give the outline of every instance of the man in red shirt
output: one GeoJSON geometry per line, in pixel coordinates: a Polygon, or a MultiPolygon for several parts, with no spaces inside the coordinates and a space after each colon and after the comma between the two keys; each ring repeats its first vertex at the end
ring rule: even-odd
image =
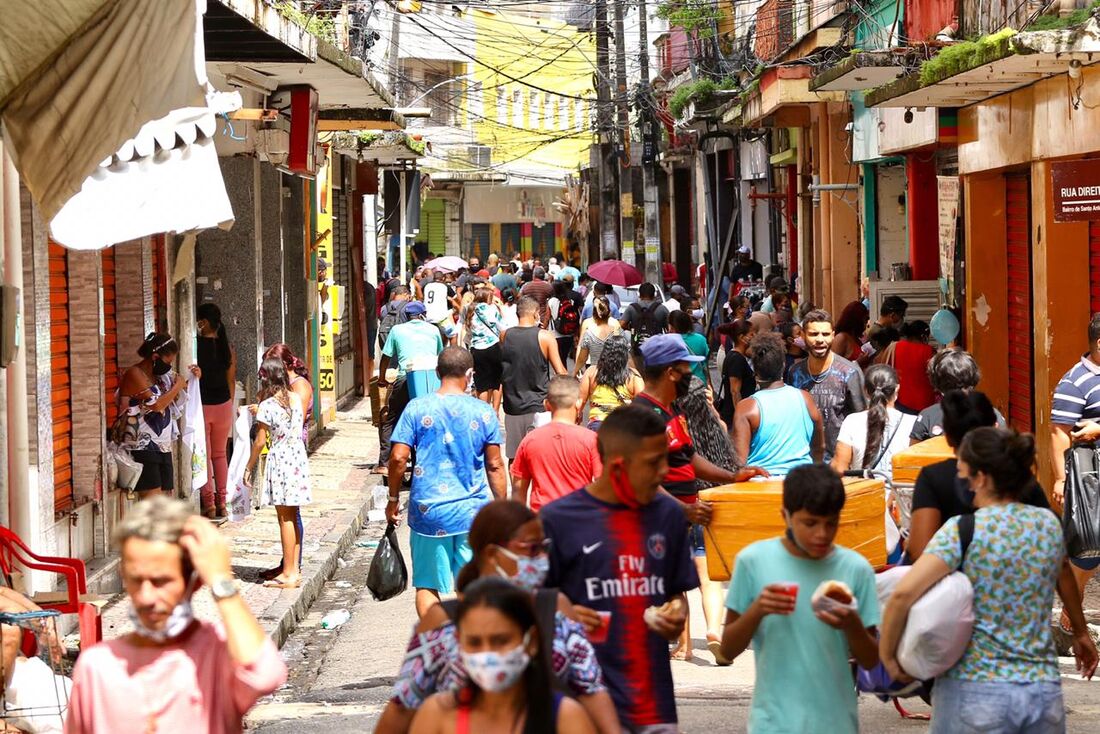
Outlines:
{"type": "Polygon", "coordinates": [[[550,382],[544,406],[551,414],[551,422],[528,433],[521,442],[511,465],[512,485],[511,499],[529,505],[536,513],[542,506],[587,485],[603,471],[597,448],[596,433],[577,424],[577,418],[581,407],[579,381],[571,376],[555,376],[550,382]]]}

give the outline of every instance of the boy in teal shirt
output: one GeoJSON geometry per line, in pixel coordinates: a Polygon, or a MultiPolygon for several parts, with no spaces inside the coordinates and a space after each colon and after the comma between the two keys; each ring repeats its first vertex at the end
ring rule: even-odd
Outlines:
{"type": "Polygon", "coordinates": [[[788,527],[786,536],[754,543],[739,552],[727,600],[728,613],[720,652],[731,660],[753,643],[756,678],[748,731],[772,734],[854,733],[858,731],[856,696],[849,660],[851,654],[864,668],[872,668],[879,662],[875,630],[880,618],[873,568],[858,552],[833,545],[846,495],[840,477],[826,465],[806,465],[790,471],[783,483],[783,514],[788,527]],[[813,611],[810,598],[822,581],[843,581],[853,592],[859,611],[847,608],[835,613],[813,611]],[[797,597],[784,593],[784,586],[797,583],[797,597]]]}

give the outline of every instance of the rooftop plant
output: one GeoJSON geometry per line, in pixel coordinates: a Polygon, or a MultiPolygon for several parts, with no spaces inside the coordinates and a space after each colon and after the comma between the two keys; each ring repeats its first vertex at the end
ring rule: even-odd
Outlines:
{"type": "Polygon", "coordinates": [[[920,78],[922,85],[927,86],[1012,53],[1010,39],[1018,33],[1015,29],[1008,28],[974,40],[964,41],[946,47],[935,56],[921,65],[920,78]]]}

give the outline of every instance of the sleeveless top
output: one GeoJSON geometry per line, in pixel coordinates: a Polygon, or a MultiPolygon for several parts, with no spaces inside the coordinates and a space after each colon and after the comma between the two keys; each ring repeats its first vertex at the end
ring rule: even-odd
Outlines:
{"type": "Polygon", "coordinates": [[[747,464],[764,468],[771,474],[784,475],[797,466],[811,463],[810,444],[813,434],[814,426],[807,407],[803,391],[785,384],[781,388],[761,390],[750,396],[757,403],[759,414],[759,427],[752,436],[747,464]]]}
{"type": "Polygon", "coordinates": [[[516,326],[508,330],[503,341],[502,357],[503,371],[502,375],[503,405],[505,414],[516,416],[541,412],[545,409],[543,403],[548,392],[549,380],[549,362],[543,354],[539,342],[540,326],[520,327],[516,326]]]}
{"type": "Polygon", "coordinates": [[[197,363],[203,372],[199,385],[202,405],[218,405],[230,401],[230,387],[228,383],[227,371],[229,367],[229,363],[222,360],[217,353],[217,339],[199,336],[197,340],[197,363]]]}
{"type": "MultiPolygon", "coordinates": [[[[457,710],[456,721],[455,734],[470,734],[470,725],[469,721],[471,712],[471,707],[467,704],[460,704],[457,710]]],[[[557,732],[557,720],[563,698],[563,695],[555,690],[552,694],[552,715],[554,722],[553,730],[557,732]]]]}

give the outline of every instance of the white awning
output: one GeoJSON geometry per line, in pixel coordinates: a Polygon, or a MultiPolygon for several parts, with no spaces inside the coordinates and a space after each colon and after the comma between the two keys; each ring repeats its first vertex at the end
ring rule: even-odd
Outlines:
{"type": "MultiPolygon", "coordinates": [[[[47,221],[51,220],[94,174],[104,174],[96,168],[152,120],[166,120],[172,111],[204,106],[206,85],[202,25],[207,0],[40,0],[20,4],[19,11],[5,12],[0,32],[0,112],[19,172],[47,221]]],[[[202,158],[205,145],[161,146],[157,156],[179,155],[182,162],[202,158]]],[[[160,164],[156,176],[135,178],[145,187],[178,166],[160,164]]],[[[115,206],[116,215],[154,224],[152,218],[115,206]]],[[[119,157],[118,165],[143,165],[134,158],[119,157]]],[[[158,226],[151,231],[169,231],[172,227],[158,226]]],[[[98,189],[94,181],[87,192],[98,189]]],[[[178,193],[171,198],[178,205],[178,193]]]]}
{"type": "Polygon", "coordinates": [[[228,228],[233,222],[233,211],[225,189],[213,138],[217,129],[215,115],[241,108],[240,94],[213,92],[207,107],[181,109],[144,126],[136,137],[125,142],[116,154],[103,161],[93,174],[85,180],[81,191],[69,200],[49,225],[54,240],[72,249],[96,249],[160,232],[186,232],[218,226],[228,228]]]}

